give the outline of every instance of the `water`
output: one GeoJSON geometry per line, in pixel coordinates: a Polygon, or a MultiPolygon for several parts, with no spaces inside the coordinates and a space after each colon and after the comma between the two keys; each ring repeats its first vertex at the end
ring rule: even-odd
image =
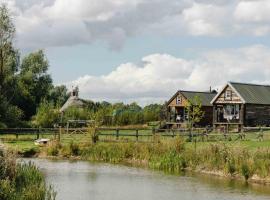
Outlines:
{"type": "Polygon", "coordinates": [[[73,162],[69,161],[56,161],[41,159],[30,159],[35,162],[45,174],[47,182],[53,185],[57,192],[57,200],[270,200],[270,186],[248,185],[244,183],[235,181],[230,181],[218,178],[206,176],[185,176],[167,175],[163,173],[147,170],[124,166],[105,164],[99,164],[80,161],[73,162]]]}

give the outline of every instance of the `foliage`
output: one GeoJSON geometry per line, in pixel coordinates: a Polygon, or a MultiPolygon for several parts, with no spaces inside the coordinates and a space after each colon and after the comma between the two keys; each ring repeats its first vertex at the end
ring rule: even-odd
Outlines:
{"type": "Polygon", "coordinates": [[[44,177],[41,173],[36,166],[31,163],[25,164],[27,163],[16,163],[14,155],[9,153],[7,154],[3,153],[0,157],[0,199],[3,200],[51,200],[55,199],[56,194],[51,187],[46,186],[44,177]]]}
{"type": "Polygon", "coordinates": [[[190,128],[194,126],[194,124],[200,122],[204,115],[204,112],[202,110],[202,105],[200,97],[196,96],[194,98],[189,100],[186,105],[185,108],[188,114],[188,124],[190,128]]]}
{"type": "Polygon", "coordinates": [[[44,53],[41,49],[38,51],[30,54],[23,59],[20,68],[20,72],[18,75],[18,85],[20,89],[18,96],[19,99],[17,99],[19,107],[24,111],[25,117],[26,120],[30,119],[36,112],[38,106],[44,98],[48,97],[50,90],[53,88],[51,76],[47,72],[49,65],[44,53]]]}
{"type": "Polygon", "coordinates": [[[47,99],[50,101],[55,101],[54,104],[66,97],[62,94],[66,92],[65,88],[54,87],[52,84],[52,80],[49,74],[47,73],[49,65],[45,55],[42,50],[32,53],[23,58],[21,64],[20,61],[19,51],[14,48],[13,43],[15,32],[15,27],[10,16],[10,14],[5,4],[1,4],[0,7],[0,103],[0,127],[17,127],[28,126],[24,121],[30,119],[36,112],[37,108],[42,100],[43,99],[47,99]],[[54,91],[62,91],[57,96],[54,91]]]}
{"type": "Polygon", "coordinates": [[[49,102],[45,100],[43,100],[37,110],[37,114],[34,116],[33,120],[33,124],[37,127],[52,127],[59,122],[60,116],[59,110],[55,108],[52,102],[49,102]]]}
{"type": "Polygon", "coordinates": [[[212,172],[219,172],[232,177],[241,177],[245,180],[249,180],[255,174],[262,178],[266,178],[270,177],[270,164],[269,160],[270,156],[270,151],[267,149],[250,150],[243,146],[233,146],[223,143],[213,143],[201,146],[196,149],[190,146],[188,148],[186,143],[182,137],[178,137],[173,140],[160,140],[154,143],[104,143],[100,142],[94,143],[71,143],[58,146],[58,155],[68,157],[76,155],[81,157],[83,159],[94,161],[100,161],[116,163],[122,163],[131,162],[136,165],[146,165],[151,168],[176,173],[180,172],[186,169],[190,169],[198,171],[202,170],[212,172]]]}

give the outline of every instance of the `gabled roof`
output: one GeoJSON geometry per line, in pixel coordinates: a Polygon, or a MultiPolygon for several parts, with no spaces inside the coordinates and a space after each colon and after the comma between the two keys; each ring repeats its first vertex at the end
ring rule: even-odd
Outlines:
{"type": "Polygon", "coordinates": [[[215,101],[220,95],[227,86],[229,86],[232,88],[245,104],[259,104],[270,105],[270,86],[268,85],[248,84],[248,83],[228,82],[224,88],[223,90],[222,89],[211,102],[211,103],[215,102],[215,101]]]}
{"type": "Polygon", "coordinates": [[[215,91],[211,92],[207,92],[191,91],[184,91],[180,90],[178,91],[177,91],[173,97],[169,100],[167,104],[168,104],[174,99],[175,99],[178,94],[182,94],[187,100],[191,100],[192,99],[196,96],[198,96],[200,99],[203,107],[204,106],[212,106],[211,101],[216,95],[217,93],[215,91]]]}

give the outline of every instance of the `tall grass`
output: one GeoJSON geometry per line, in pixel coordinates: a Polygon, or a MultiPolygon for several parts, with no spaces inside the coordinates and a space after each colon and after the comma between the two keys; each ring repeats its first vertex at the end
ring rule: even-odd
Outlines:
{"type": "Polygon", "coordinates": [[[57,144],[48,148],[53,149],[57,148],[58,155],[66,157],[77,156],[82,159],[94,161],[100,161],[114,163],[126,163],[126,162],[139,165],[145,165],[150,168],[176,173],[180,172],[187,169],[197,171],[219,172],[227,176],[236,177],[242,177],[246,180],[250,179],[255,174],[261,178],[270,178],[270,149],[263,149],[251,150],[242,146],[234,146],[223,143],[214,143],[203,146],[201,145],[196,148],[187,145],[181,137],[179,137],[174,140],[168,141],[157,140],[157,142],[151,143],[99,143],[77,144],[73,142],[68,145],[61,145],[57,144]]]}
{"type": "Polygon", "coordinates": [[[1,151],[0,154],[0,199],[3,200],[51,200],[55,199],[56,194],[51,187],[46,186],[44,177],[41,173],[36,166],[31,163],[26,164],[25,162],[20,164],[16,162],[15,156],[11,153],[5,153],[1,151]]]}

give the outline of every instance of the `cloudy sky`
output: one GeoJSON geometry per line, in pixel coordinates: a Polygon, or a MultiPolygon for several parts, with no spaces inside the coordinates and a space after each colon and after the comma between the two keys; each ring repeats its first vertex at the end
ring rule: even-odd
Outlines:
{"type": "Polygon", "coordinates": [[[50,62],[50,72],[56,84],[79,85],[81,97],[95,100],[122,101],[128,102],[135,101],[142,103],[162,102],[179,89],[207,91],[210,86],[217,88],[229,81],[239,81],[257,83],[270,84],[270,0],[264,0],[0,0],[6,3],[10,9],[17,29],[16,42],[17,47],[25,54],[38,49],[44,49],[50,62]]]}

